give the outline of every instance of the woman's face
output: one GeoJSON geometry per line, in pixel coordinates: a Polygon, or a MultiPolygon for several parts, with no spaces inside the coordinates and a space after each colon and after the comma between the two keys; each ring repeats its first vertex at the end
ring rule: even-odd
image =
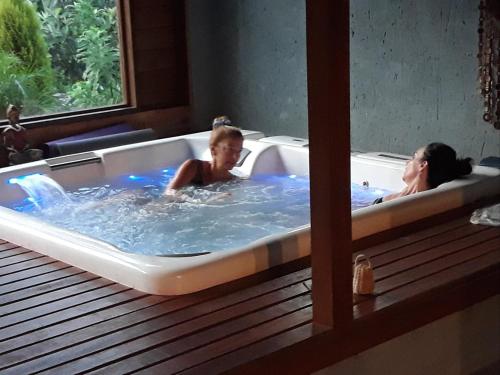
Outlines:
{"type": "Polygon", "coordinates": [[[421,148],[416,151],[411,160],[407,161],[405,170],[402,178],[405,183],[408,184],[416,178],[424,169],[427,166],[427,162],[423,159],[424,155],[424,148],[421,148]]]}
{"type": "Polygon", "coordinates": [[[239,138],[226,138],[217,143],[217,144],[212,150],[212,154],[214,161],[217,166],[221,166],[227,170],[231,170],[235,165],[239,159],[242,149],[243,140],[239,138]]]}

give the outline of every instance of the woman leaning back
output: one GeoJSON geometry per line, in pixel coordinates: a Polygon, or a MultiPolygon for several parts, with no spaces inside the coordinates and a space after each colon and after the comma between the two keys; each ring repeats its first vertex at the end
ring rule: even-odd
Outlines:
{"type": "Polygon", "coordinates": [[[407,185],[402,191],[378,198],[373,203],[375,204],[384,202],[415,193],[435,188],[441,184],[471,173],[472,169],[472,158],[457,158],[455,150],[446,144],[435,142],[427,145],[418,149],[407,163],[402,179],[407,185]]]}

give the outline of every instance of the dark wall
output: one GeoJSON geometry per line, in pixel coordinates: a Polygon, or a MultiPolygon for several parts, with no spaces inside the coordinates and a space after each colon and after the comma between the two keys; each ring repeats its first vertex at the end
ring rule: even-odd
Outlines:
{"type": "MultiPolygon", "coordinates": [[[[351,0],[351,138],[352,148],[370,151],[380,150],[411,155],[417,147],[432,141],[443,141],[455,147],[460,153],[479,160],[484,156],[500,154],[500,132],[482,121],[482,102],[477,91],[477,27],[479,20],[478,1],[462,0],[377,0],[351,0]]],[[[305,38],[305,0],[187,0],[189,50],[192,90],[191,110],[195,129],[206,130],[212,117],[226,112],[243,128],[260,130],[269,135],[286,134],[298,137],[307,137],[306,43],[305,38]]]]}
{"type": "Polygon", "coordinates": [[[307,137],[307,107],[305,41],[305,5],[304,1],[282,0],[254,0],[248,1],[234,0],[188,0],[188,34],[191,69],[192,95],[191,109],[196,130],[205,130],[213,117],[219,114],[228,114],[241,128],[262,130],[267,134],[288,134],[307,137]]]}
{"type": "Polygon", "coordinates": [[[470,155],[478,161],[483,156],[500,154],[500,132],[482,120],[482,102],[477,90],[477,60],[478,38],[477,29],[479,20],[478,1],[462,0],[419,1],[401,0],[381,0],[374,2],[367,0],[351,1],[351,102],[352,144],[361,149],[379,149],[408,154],[421,145],[434,141],[449,143],[464,155],[470,155]]]}

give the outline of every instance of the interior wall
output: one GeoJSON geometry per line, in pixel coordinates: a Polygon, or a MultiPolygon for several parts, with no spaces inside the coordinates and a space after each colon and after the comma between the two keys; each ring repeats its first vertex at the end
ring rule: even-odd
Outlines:
{"type": "Polygon", "coordinates": [[[307,137],[307,102],[305,45],[305,2],[292,0],[188,0],[188,34],[192,91],[191,104],[194,130],[207,130],[214,115],[228,114],[235,124],[243,128],[259,130],[269,135],[275,134],[289,134],[298,137],[307,137]]]}
{"type": "Polygon", "coordinates": [[[420,146],[435,141],[445,142],[456,148],[463,156],[471,156],[478,161],[484,156],[500,154],[500,132],[482,120],[482,102],[477,90],[477,53],[478,43],[479,1],[461,0],[422,1],[402,0],[380,0],[375,3],[368,0],[351,1],[351,99],[352,143],[356,148],[370,150],[376,149],[408,154],[420,146]]]}
{"type": "MultiPolygon", "coordinates": [[[[482,102],[477,90],[477,51],[478,1],[461,0],[421,1],[405,0],[351,1],[351,148],[369,151],[381,150],[411,155],[418,146],[435,141],[445,142],[456,148],[460,155],[473,157],[477,161],[486,156],[500,155],[500,132],[482,121],[482,102]]],[[[305,0],[187,0],[189,50],[191,74],[191,105],[194,130],[207,130],[213,116],[224,113],[230,115],[238,126],[261,131],[268,135],[286,134],[297,137],[307,137],[307,94],[305,16],[305,0]]]]}

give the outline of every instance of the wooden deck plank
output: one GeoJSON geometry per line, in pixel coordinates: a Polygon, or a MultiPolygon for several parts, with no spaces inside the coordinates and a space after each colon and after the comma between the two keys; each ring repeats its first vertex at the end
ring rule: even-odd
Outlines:
{"type": "Polygon", "coordinates": [[[139,374],[162,374],[178,372],[187,369],[205,362],[215,357],[221,356],[229,353],[237,348],[241,348],[250,345],[259,341],[293,329],[308,323],[312,320],[312,307],[305,308],[263,324],[256,329],[250,329],[228,337],[187,353],[174,357],[171,361],[162,362],[156,365],[137,372],[139,374]]]}
{"type": "MultiPolygon", "coordinates": [[[[184,326],[194,330],[197,326],[191,321],[207,314],[211,314],[217,318],[207,319],[213,325],[214,321],[233,318],[235,316],[268,306],[302,293],[310,292],[306,287],[299,283],[243,302],[235,305],[230,298],[225,308],[215,310],[212,301],[208,303],[190,306],[168,314],[164,314],[148,320],[130,326],[130,316],[126,316],[119,329],[114,329],[116,321],[108,321],[106,325],[106,332],[103,336],[103,328],[94,326],[84,332],[80,330],[70,334],[21,349],[1,357],[2,366],[13,365],[20,357],[31,358],[30,362],[18,368],[17,371],[39,371],[78,357],[92,354],[133,339],[139,338],[147,334],[153,334],[160,330],[165,329],[187,322],[184,326]],[[40,355],[45,355],[38,359],[40,355]]],[[[167,340],[175,337],[176,329],[171,328],[167,335],[167,340]]],[[[202,321],[207,320],[205,316],[202,321]]]]}
{"type": "Polygon", "coordinates": [[[166,298],[162,296],[144,295],[143,293],[133,290],[125,289],[125,290],[109,295],[102,296],[101,298],[57,312],[39,317],[17,324],[12,330],[10,334],[4,334],[4,340],[0,342],[0,355],[15,350],[74,331],[105,321],[153,306],[165,301],[166,298]]]}
{"type": "MultiPolygon", "coordinates": [[[[68,287],[63,290],[58,290],[50,291],[42,295],[35,296],[19,301],[7,305],[2,307],[4,317],[27,309],[33,309],[39,306],[47,304],[52,304],[57,301],[77,296],[86,292],[87,292],[114,284],[114,282],[98,277],[100,276],[92,275],[90,279],[81,283],[68,287]]],[[[2,318],[0,318],[0,327],[2,324],[2,318]]]]}
{"type": "MultiPolygon", "coordinates": [[[[134,371],[149,373],[181,372],[206,374],[227,371],[316,335],[311,322],[311,269],[305,269],[274,278],[257,276],[188,295],[176,297],[151,296],[105,280],[60,262],[35,264],[41,258],[15,246],[0,253],[0,270],[25,263],[33,267],[12,271],[0,278],[5,287],[0,292],[0,302],[9,314],[0,318],[0,368],[2,373],[28,373],[36,371],[65,374],[78,372],[119,373],[134,371]],[[102,287],[79,292],[74,287],[97,283],[102,287]]],[[[371,256],[375,271],[377,296],[354,298],[354,324],[372,321],[384,316],[400,316],[405,306],[418,307],[418,301],[433,298],[472,282],[478,288],[477,279],[500,272],[500,228],[470,225],[467,216],[412,233],[359,251],[371,256]]]]}
{"type": "Polygon", "coordinates": [[[419,240],[407,245],[379,254],[371,256],[371,249],[362,252],[367,255],[372,259],[372,263],[374,263],[378,266],[394,262],[401,259],[405,259],[416,253],[422,252],[453,241],[464,238],[470,235],[487,230],[483,227],[479,228],[472,226],[464,226],[466,227],[461,227],[442,233],[439,235],[419,240]]]}
{"type": "Polygon", "coordinates": [[[17,282],[21,280],[40,275],[68,267],[69,266],[65,263],[52,259],[51,261],[39,266],[8,274],[8,275],[2,273],[0,277],[0,286],[2,286],[13,282],[17,282]]]}
{"type": "Polygon", "coordinates": [[[492,267],[497,267],[500,262],[500,248],[495,249],[479,257],[476,257],[469,261],[461,263],[449,268],[447,268],[422,279],[409,283],[374,298],[362,302],[354,306],[354,315],[356,319],[387,308],[392,305],[407,299],[413,298],[428,291],[456,283],[482,271],[485,271],[492,267]]]}
{"type": "Polygon", "coordinates": [[[49,283],[56,280],[74,275],[81,273],[86,272],[79,268],[67,265],[63,268],[58,269],[51,272],[45,273],[28,278],[21,279],[21,280],[12,282],[2,286],[0,290],[0,295],[12,293],[26,289],[35,287],[39,285],[49,283]]]}
{"type": "MultiPolygon", "coordinates": [[[[382,242],[375,245],[361,246],[356,245],[353,251],[355,253],[361,250],[370,252],[370,254],[374,256],[389,252],[397,248],[421,241],[423,239],[432,238],[452,230],[462,227],[462,228],[470,225],[468,218],[460,217],[445,222],[438,225],[426,227],[405,235],[398,236],[382,242]]],[[[354,241],[355,245],[357,241],[354,241]]]]}
{"type": "Polygon", "coordinates": [[[16,248],[20,247],[19,246],[3,240],[1,240],[0,243],[0,253],[4,251],[16,248]]]}
{"type": "MultiPolygon", "coordinates": [[[[412,267],[403,273],[399,273],[384,279],[376,283],[375,290],[379,296],[392,290],[430,276],[437,275],[434,286],[439,287],[444,281],[438,278],[442,271],[473,260],[491,252],[500,250],[500,238],[496,238],[482,243],[472,247],[467,247],[455,253],[440,257],[431,262],[425,263],[412,267]]],[[[464,277],[468,275],[467,270],[461,273],[464,277]]]]}
{"type": "MultiPolygon", "coordinates": [[[[34,252],[30,251],[32,252],[24,252],[20,253],[7,257],[1,258],[0,261],[0,272],[1,272],[8,267],[7,266],[13,265],[35,259],[44,257],[44,256],[38,253],[34,252]]],[[[12,250],[8,250],[6,251],[10,251],[12,250]]]]}
{"type": "Polygon", "coordinates": [[[482,273],[472,279],[456,284],[445,292],[432,290],[396,305],[380,314],[376,314],[361,320],[356,320],[351,333],[346,337],[332,331],[320,331],[312,324],[306,324],[227,354],[177,373],[184,375],[204,374],[257,374],[265,370],[266,373],[277,374],[284,372],[291,375],[310,373],[354,355],[400,335],[485,299],[500,291],[500,270],[497,263],[496,271],[486,274],[482,273]]]}
{"type": "MultiPolygon", "coordinates": [[[[221,373],[250,374],[257,373],[264,368],[271,373],[278,373],[286,367],[288,373],[305,373],[315,366],[311,365],[313,359],[328,352],[327,346],[329,342],[332,356],[337,361],[378,344],[390,338],[408,331],[408,328],[391,328],[402,325],[395,323],[390,326],[393,333],[389,333],[385,338],[375,333],[382,323],[407,317],[407,325],[414,329],[423,324],[450,313],[457,304],[463,308],[467,305],[467,301],[482,300],[481,293],[474,293],[474,288],[481,287],[481,292],[485,292],[484,296],[489,296],[493,288],[500,292],[500,277],[498,260],[494,267],[496,273],[484,273],[482,268],[478,274],[472,273],[469,278],[459,279],[459,283],[447,284],[448,293],[431,288],[409,299],[400,300],[398,304],[392,305],[395,309],[386,308],[384,317],[378,315],[366,316],[354,334],[349,336],[349,342],[327,334],[324,339],[316,340],[309,340],[315,336],[313,325],[305,325],[279,335],[264,340],[193,367],[178,373],[183,375],[200,374],[217,374],[221,373]],[[436,303],[425,303],[434,299],[442,303],[440,307],[436,309],[436,303]],[[426,313],[422,307],[416,308],[420,303],[424,303],[426,313]],[[490,277],[485,285],[482,280],[486,277],[490,277]],[[411,318],[416,314],[420,319],[411,318]],[[498,275],[492,279],[489,275],[498,275]],[[365,349],[355,349],[360,346],[365,349]],[[403,304],[409,307],[404,309],[403,304]],[[336,347],[340,350],[332,349],[336,347]],[[304,358],[308,359],[305,363],[304,358]]],[[[328,364],[323,358],[323,366],[316,365],[316,370],[328,364]]],[[[370,301],[375,302],[377,297],[370,301]]]]}
{"type": "MultiPolygon", "coordinates": [[[[131,325],[139,324],[143,321],[148,321],[166,314],[170,314],[175,312],[181,310],[182,319],[188,319],[189,317],[185,309],[190,306],[194,306],[193,313],[195,317],[197,308],[202,311],[211,311],[242,302],[264,293],[268,293],[274,290],[282,288],[287,285],[291,281],[300,280],[308,275],[302,275],[299,273],[295,275],[289,275],[278,280],[273,280],[270,284],[265,284],[265,288],[260,285],[254,288],[250,288],[243,293],[241,292],[231,294],[223,297],[219,297],[219,293],[214,293],[210,291],[206,291],[201,293],[183,296],[174,300],[170,300],[160,305],[142,310],[137,316],[130,316],[124,317],[123,321],[115,320],[107,323],[105,327],[108,332],[125,328],[131,325]]],[[[89,327],[99,333],[103,332],[100,327],[89,327]]],[[[92,338],[94,333],[89,331],[88,337],[92,338]]]]}
{"type": "Polygon", "coordinates": [[[0,305],[6,305],[27,299],[26,300],[59,290],[63,289],[96,279],[96,275],[88,272],[82,271],[73,275],[30,287],[20,290],[13,291],[9,293],[6,293],[0,296],[0,305]]]}
{"type": "Polygon", "coordinates": [[[10,337],[17,334],[15,330],[19,327],[19,323],[24,322],[29,322],[40,317],[52,314],[57,314],[61,317],[67,309],[84,304],[87,302],[92,301],[126,290],[131,290],[128,287],[118,284],[111,283],[97,288],[91,289],[79,294],[73,294],[57,300],[48,302],[41,305],[26,309],[0,318],[0,340],[7,335],[10,337]]]}
{"type": "MultiPolygon", "coordinates": [[[[375,278],[379,286],[381,285],[380,281],[389,277],[403,272],[407,270],[416,270],[414,268],[444,257],[452,264],[456,261],[459,262],[461,258],[461,254],[465,251],[472,252],[473,256],[475,247],[483,248],[484,242],[497,244],[500,237],[500,232],[492,230],[485,231],[463,238],[459,241],[453,241],[433,247],[394,262],[377,268],[375,272],[375,278]]],[[[417,275],[411,272],[400,275],[400,278],[405,278],[410,281],[417,275]]],[[[490,247],[493,245],[485,245],[490,247]]]]}
{"type": "Polygon", "coordinates": [[[0,259],[1,259],[15,255],[31,252],[31,250],[20,247],[17,246],[12,244],[13,247],[10,249],[4,250],[0,252],[0,259]]]}
{"type": "MultiPolygon", "coordinates": [[[[262,340],[228,353],[222,356],[216,357],[201,363],[194,366],[190,366],[178,372],[178,374],[187,375],[196,375],[200,374],[207,375],[224,373],[248,362],[263,357],[268,354],[291,346],[302,341],[311,338],[316,330],[312,323],[307,323],[262,340]]],[[[304,357],[304,361],[308,361],[308,357],[304,357]]],[[[278,375],[282,375],[278,372],[272,372],[278,375]]],[[[263,367],[263,374],[265,368],[263,367]]],[[[102,374],[106,374],[104,371],[102,374]]]]}
{"type": "Polygon", "coordinates": [[[243,310],[230,309],[199,317],[194,320],[145,336],[133,341],[126,342],[118,347],[112,347],[106,350],[100,351],[91,356],[87,356],[59,367],[50,369],[49,373],[65,373],[86,372],[109,363],[114,364],[98,371],[105,373],[121,373],[134,371],[142,368],[147,364],[154,364],[158,362],[206,345],[229,336],[255,327],[311,305],[310,293],[296,295],[292,298],[263,308],[258,306],[249,309],[248,314],[243,310]],[[146,358],[154,361],[146,363],[146,358]]]}
{"type": "Polygon", "coordinates": [[[28,270],[49,264],[57,262],[55,259],[42,255],[41,256],[24,262],[12,264],[1,268],[0,271],[1,272],[0,277],[0,283],[5,283],[4,278],[10,274],[13,274],[17,272],[24,272],[28,270]]]}

